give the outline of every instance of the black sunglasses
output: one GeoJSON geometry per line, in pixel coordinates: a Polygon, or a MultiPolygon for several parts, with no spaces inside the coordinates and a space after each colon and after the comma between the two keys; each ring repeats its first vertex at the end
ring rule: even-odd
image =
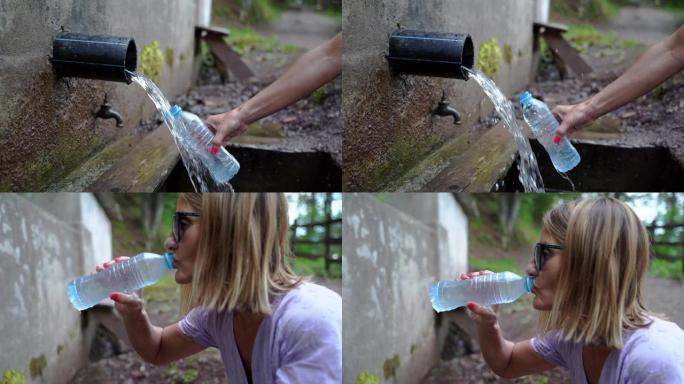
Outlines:
{"type": "Polygon", "coordinates": [[[539,271],[542,269],[543,265],[548,257],[545,255],[545,251],[551,249],[556,249],[561,250],[565,248],[563,246],[543,243],[536,243],[534,251],[534,264],[537,271],[539,271]]]}
{"type": "Polygon", "coordinates": [[[181,224],[182,219],[188,217],[200,217],[200,213],[190,212],[175,212],[173,216],[172,223],[172,233],[174,240],[178,243],[180,242],[183,234],[183,227],[181,224]]]}

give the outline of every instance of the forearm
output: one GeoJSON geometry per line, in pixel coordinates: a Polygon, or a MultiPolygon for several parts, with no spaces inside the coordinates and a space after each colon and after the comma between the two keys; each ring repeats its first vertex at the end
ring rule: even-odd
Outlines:
{"type": "Polygon", "coordinates": [[[666,80],[684,68],[684,26],[666,40],[652,46],[639,57],[634,64],[617,79],[591,98],[582,103],[592,118],[596,118],[616,109],[629,102],[647,93],[666,80]]]}
{"type": "Polygon", "coordinates": [[[504,376],[512,357],[513,350],[515,343],[505,340],[497,323],[493,324],[483,324],[478,326],[478,335],[482,354],[487,364],[497,375],[504,376]]]}
{"type": "Polygon", "coordinates": [[[336,77],[341,72],[341,35],[339,35],[322,45],[307,52],[297,59],[293,65],[278,79],[249,100],[236,109],[241,115],[244,122],[249,124],[284,108],[309,95],[315,90],[336,77]]]}
{"type": "Polygon", "coordinates": [[[142,311],[138,314],[133,314],[122,317],[131,345],[142,358],[148,362],[155,363],[161,344],[162,328],[154,326],[150,323],[149,319],[145,311],[142,311]]]}

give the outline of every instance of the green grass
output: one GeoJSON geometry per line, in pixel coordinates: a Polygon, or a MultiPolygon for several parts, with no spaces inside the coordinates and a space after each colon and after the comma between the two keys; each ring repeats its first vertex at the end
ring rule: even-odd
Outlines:
{"type": "Polygon", "coordinates": [[[674,261],[663,260],[654,258],[651,261],[650,266],[649,273],[653,276],[661,278],[669,278],[684,282],[684,275],[682,265],[682,260],[674,261]]]}
{"type": "Polygon", "coordinates": [[[600,20],[609,18],[615,16],[619,11],[620,5],[613,1],[609,0],[590,0],[585,8],[581,12],[575,1],[571,2],[564,0],[553,0],[551,3],[551,12],[552,18],[562,20],[570,19],[583,20],[600,20]]]}
{"type": "Polygon", "coordinates": [[[509,271],[517,273],[521,272],[515,260],[511,258],[487,259],[483,259],[474,257],[470,257],[468,261],[469,263],[469,269],[473,271],[488,270],[495,272],[500,272],[509,271]]]}
{"type": "Polygon", "coordinates": [[[342,275],[341,264],[337,263],[331,264],[329,272],[325,270],[325,261],[323,257],[315,259],[311,259],[300,257],[293,260],[292,264],[294,269],[297,274],[301,276],[308,276],[312,275],[318,277],[332,279],[341,279],[342,275]]]}
{"type": "Polygon", "coordinates": [[[672,14],[678,18],[680,24],[684,24],[684,5],[665,4],[657,8],[659,9],[667,12],[672,14]]]}
{"type": "Polygon", "coordinates": [[[591,47],[603,47],[626,48],[630,48],[640,45],[637,41],[629,39],[620,39],[615,32],[606,33],[599,31],[594,26],[583,24],[574,24],[568,26],[568,30],[564,35],[565,39],[569,41],[570,44],[581,52],[585,52],[591,47]]]}
{"type": "Polygon", "coordinates": [[[230,35],[224,39],[238,54],[242,56],[253,51],[259,51],[263,52],[288,54],[300,52],[302,48],[292,44],[282,43],[275,37],[262,35],[251,28],[230,28],[230,35]]]}
{"type": "Polygon", "coordinates": [[[167,274],[160,279],[157,283],[144,288],[144,296],[146,300],[155,301],[165,301],[175,299],[179,294],[179,286],[176,282],[172,274],[167,274]]]}

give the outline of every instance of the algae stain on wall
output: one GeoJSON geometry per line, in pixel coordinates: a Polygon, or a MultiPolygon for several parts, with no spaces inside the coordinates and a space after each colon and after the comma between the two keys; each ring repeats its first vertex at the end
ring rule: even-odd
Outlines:
{"type": "Polygon", "coordinates": [[[25,377],[23,373],[18,372],[14,370],[8,370],[3,372],[2,376],[0,379],[0,384],[24,384],[25,382],[25,377]]]}
{"type": "Polygon", "coordinates": [[[362,371],[357,377],[355,381],[355,384],[379,384],[380,382],[379,378],[378,376],[373,374],[366,371],[362,371]]]}
{"type": "Polygon", "coordinates": [[[141,73],[156,83],[160,82],[162,64],[164,60],[164,56],[161,49],[160,49],[158,41],[154,40],[149,44],[144,46],[141,51],[140,60],[140,73],[141,73]]]}
{"type": "Polygon", "coordinates": [[[490,78],[494,80],[497,77],[501,62],[502,56],[501,49],[497,43],[496,38],[492,37],[482,43],[479,47],[477,65],[478,69],[480,70],[490,78]]]}

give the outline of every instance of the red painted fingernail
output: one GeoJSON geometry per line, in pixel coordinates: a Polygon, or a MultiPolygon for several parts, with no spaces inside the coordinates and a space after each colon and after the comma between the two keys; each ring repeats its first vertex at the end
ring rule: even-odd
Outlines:
{"type": "Polygon", "coordinates": [[[112,293],[110,296],[111,299],[113,300],[117,300],[119,296],[120,295],[116,293],[112,293]]]}
{"type": "Polygon", "coordinates": [[[210,152],[212,155],[216,155],[218,152],[218,148],[214,146],[213,146],[210,151],[210,152]]]}
{"type": "Polygon", "coordinates": [[[475,308],[475,304],[471,302],[469,302],[468,304],[467,302],[467,307],[469,310],[473,310],[475,308]]]}
{"type": "Polygon", "coordinates": [[[553,140],[554,144],[558,145],[560,143],[561,139],[559,136],[555,136],[553,140]]]}

